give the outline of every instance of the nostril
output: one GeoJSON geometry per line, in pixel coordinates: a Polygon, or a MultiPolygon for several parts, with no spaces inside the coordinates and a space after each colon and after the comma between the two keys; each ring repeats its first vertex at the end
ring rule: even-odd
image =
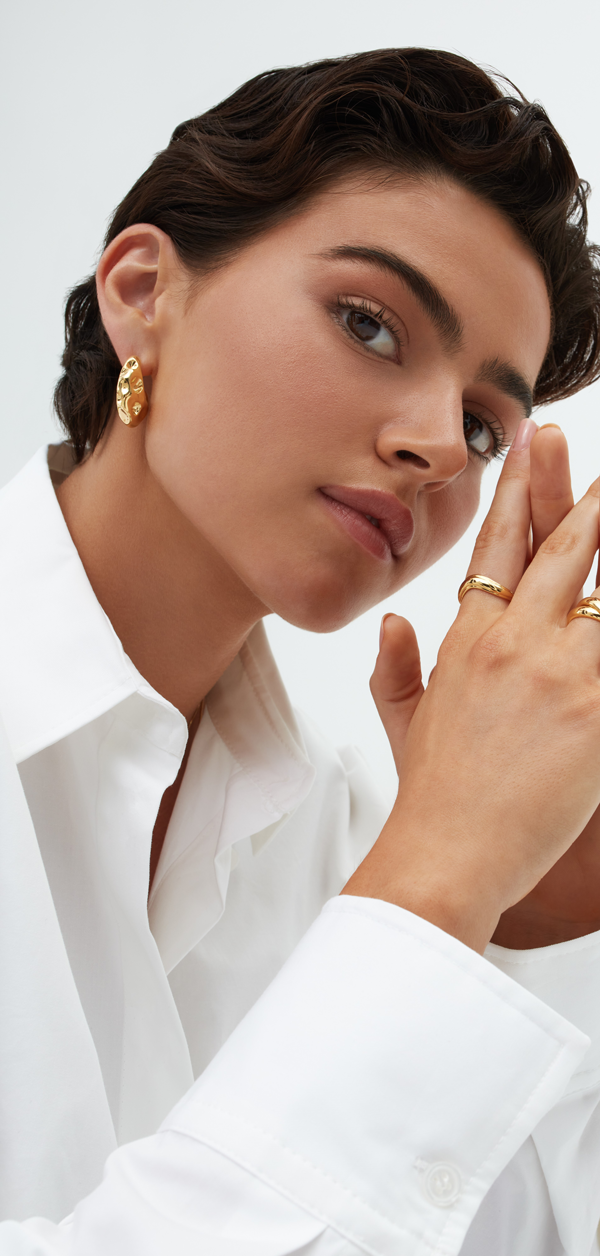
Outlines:
{"type": "Polygon", "coordinates": [[[399,459],[412,462],[417,466],[424,469],[429,469],[430,465],[425,459],[408,450],[397,450],[396,455],[399,459]]]}

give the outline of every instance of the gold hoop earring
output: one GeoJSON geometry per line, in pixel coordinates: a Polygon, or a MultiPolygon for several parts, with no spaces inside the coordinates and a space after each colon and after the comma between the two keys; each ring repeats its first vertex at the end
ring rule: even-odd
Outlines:
{"type": "Polygon", "coordinates": [[[144,386],[141,368],[137,359],[132,356],[126,360],[120,372],[117,385],[116,394],[117,410],[122,421],[125,425],[134,427],[141,423],[148,411],[149,405],[144,386]]]}

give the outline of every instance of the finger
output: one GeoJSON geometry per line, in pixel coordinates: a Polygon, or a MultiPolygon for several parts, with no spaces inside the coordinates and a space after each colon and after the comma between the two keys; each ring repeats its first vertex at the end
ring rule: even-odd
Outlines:
{"type": "Polygon", "coordinates": [[[382,621],[379,653],[371,682],[371,691],[379,714],[389,739],[397,770],[400,775],[404,743],[411,719],[424,691],[422,681],[419,647],[413,627],[405,618],[388,613],[382,621]]]}
{"type": "Polygon", "coordinates": [[[564,625],[568,612],[575,602],[591,568],[598,545],[600,480],[597,480],[556,529],[542,544],[519,585],[511,606],[523,608],[527,614],[534,614],[564,625]]]}
{"type": "MultiPolygon", "coordinates": [[[[491,507],[478,536],[467,575],[475,574],[488,576],[513,591],[521,578],[527,562],[531,516],[529,486],[530,460],[530,444],[538,428],[533,419],[526,419],[520,425],[505,462],[491,507]]],[[[481,614],[486,612],[493,616],[499,614],[508,604],[484,592],[468,591],[461,605],[461,614],[481,614]]]]}
{"type": "MultiPolygon", "coordinates": [[[[599,551],[599,555],[597,568],[596,573],[596,587],[600,586],[600,548],[599,551]]],[[[600,518],[599,520],[599,542],[600,540],[600,518]]]]}
{"type": "Polygon", "coordinates": [[[567,441],[560,428],[554,424],[547,424],[540,428],[533,438],[530,448],[530,490],[532,525],[532,555],[536,554],[540,546],[562,521],[573,507],[573,503],[567,441]]]}

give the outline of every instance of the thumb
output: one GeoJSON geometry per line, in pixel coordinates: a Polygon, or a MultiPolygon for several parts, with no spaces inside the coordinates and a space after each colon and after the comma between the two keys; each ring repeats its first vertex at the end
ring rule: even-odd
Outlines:
{"type": "Polygon", "coordinates": [[[405,740],[409,725],[424,690],[422,679],[419,648],[415,632],[409,621],[393,614],[386,614],[382,620],[379,652],[370,686],[372,695],[389,740],[399,776],[400,774],[405,740]]]}

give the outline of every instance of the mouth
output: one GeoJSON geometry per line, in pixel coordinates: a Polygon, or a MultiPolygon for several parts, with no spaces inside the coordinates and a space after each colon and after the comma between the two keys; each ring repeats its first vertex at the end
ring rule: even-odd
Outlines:
{"type": "Polygon", "coordinates": [[[382,561],[389,561],[393,558],[398,558],[409,548],[414,532],[414,521],[412,513],[393,493],[377,490],[328,485],[319,490],[326,506],[349,535],[371,554],[382,561]]]}

